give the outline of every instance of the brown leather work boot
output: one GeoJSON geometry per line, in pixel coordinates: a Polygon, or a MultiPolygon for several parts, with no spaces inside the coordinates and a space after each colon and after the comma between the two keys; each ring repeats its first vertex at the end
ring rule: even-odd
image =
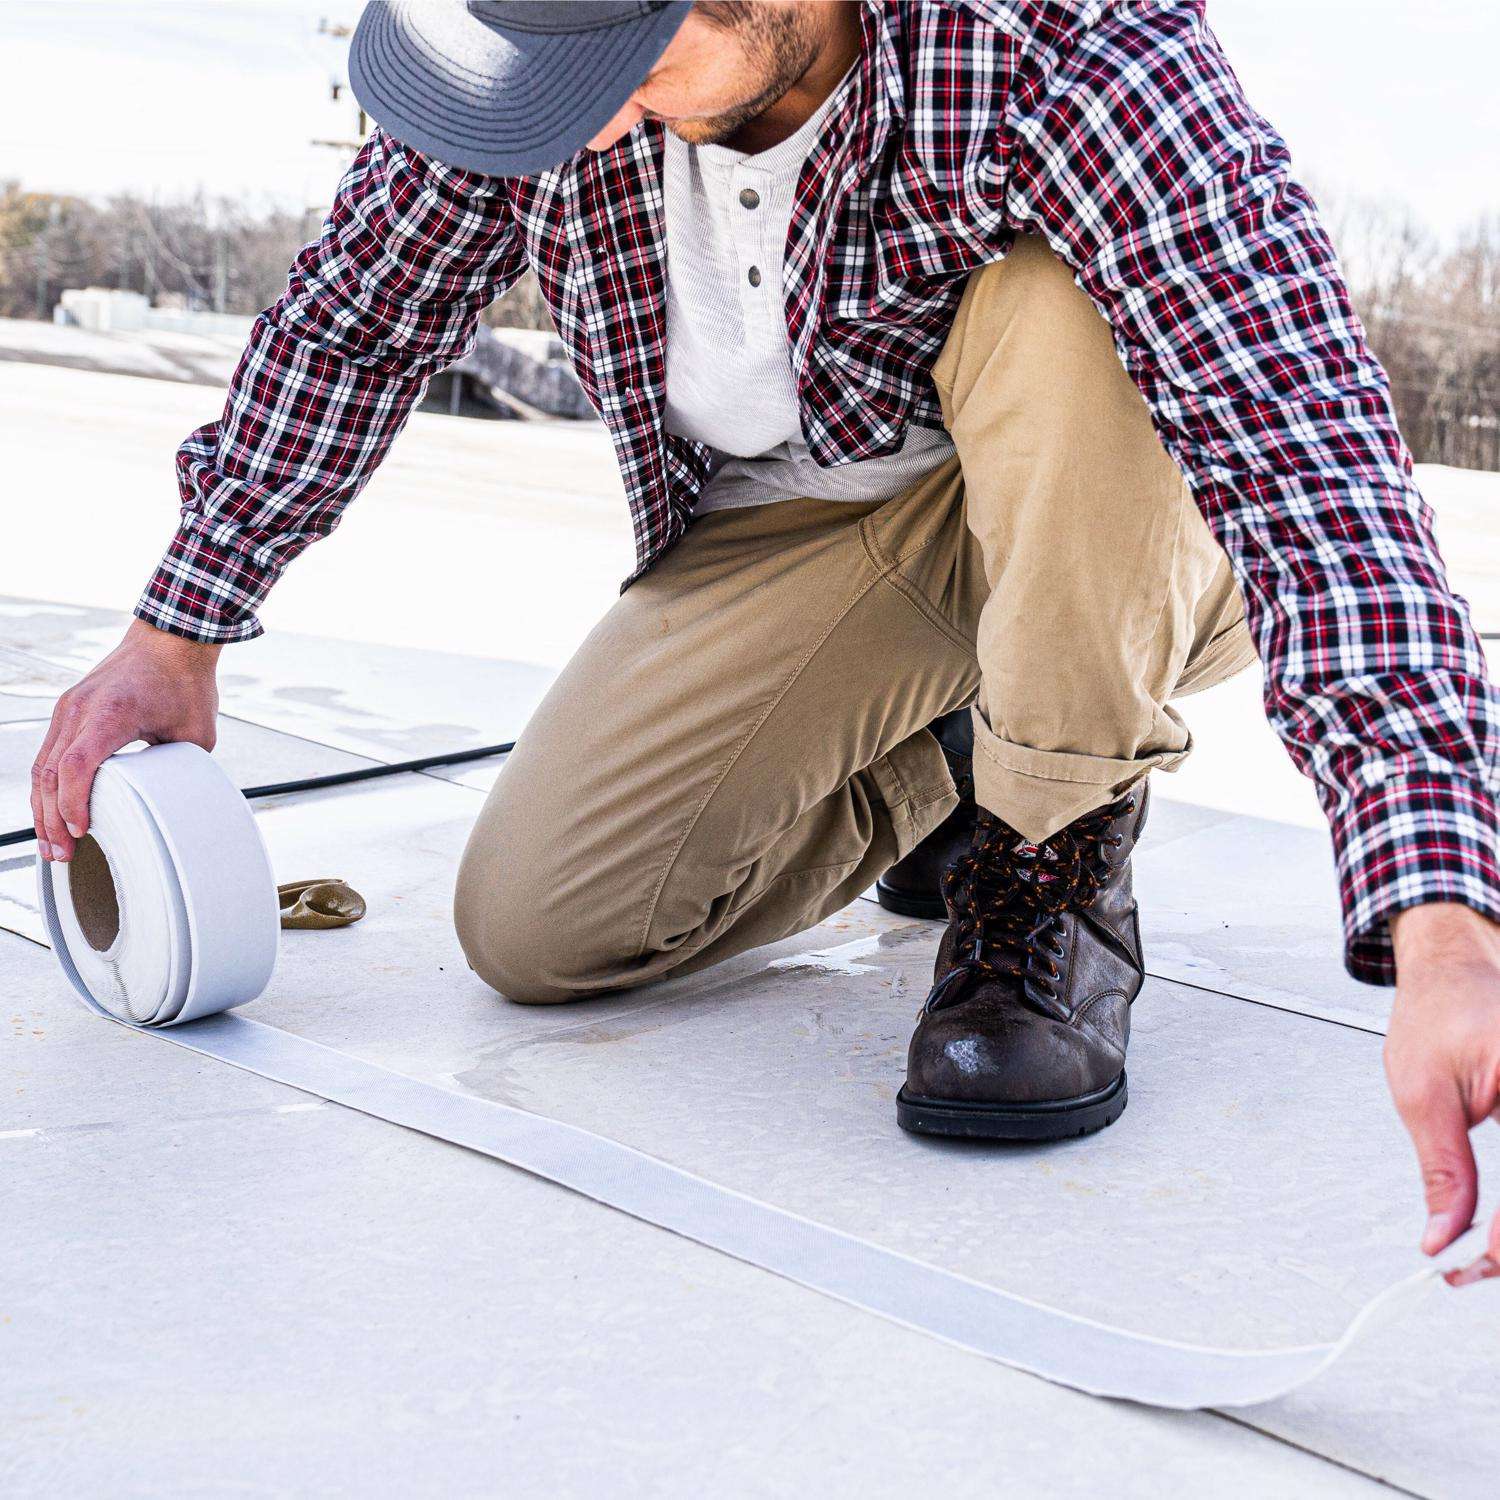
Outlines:
{"type": "Polygon", "coordinates": [[[1129,860],[1147,817],[1148,790],[1143,780],[1112,804],[1085,815],[1039,844],[1029,843],[1001,820],[980,807],[971,848],[948,869],[943,887],[951,920],[939,948],[934,981],[910,1044],[907,1081],[896,1099],[900,1126],[916,1133],[1017,1140],[1047,1140],[1091,1133],[1116,1121],[1128,1099],[1124,1066],[1132,1002],[1143,984],[1144,968],[1129,860]]]}
{"type": "Polygon", "coordinates": [[[904,916],[943,920],[948,916],[941,885],[943,873],[953,861],[970,847],[977,813],[972,772],[973,732],[969,708],[965,707],[936,719],[928,728],[937,736],[960,799],[958,807],[935,829],[876,880],[877,898],[881,907],[904,916]]]}

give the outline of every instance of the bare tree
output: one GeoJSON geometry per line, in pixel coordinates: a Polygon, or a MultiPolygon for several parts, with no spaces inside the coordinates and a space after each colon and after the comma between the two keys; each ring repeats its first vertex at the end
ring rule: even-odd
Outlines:
{"type": "MultiPolygon", "coordinates": [[[[1500,225],[1484,218],[1445,248],[1409,212],[1382,202],[1344,200],[1324,192],[1322,198],[1360,316],[1391,382],[1403,434],[1419,460],[1500,469],[1500,225]]],[[[0,317],[46,318],[65,287],[93,285],[133,289],[156,301],[167,297],[189,307],[252,314],[276,301],[295,253],[318,230],[317,213],[299,214],[202,195],[161,204],[125,194],[98,205],[81,198],[27,192],[18,182],[0,183],[0,317]]],[[[534,274],[529,272],[484,315],[491,326],[553,329],[534,274]]]]}

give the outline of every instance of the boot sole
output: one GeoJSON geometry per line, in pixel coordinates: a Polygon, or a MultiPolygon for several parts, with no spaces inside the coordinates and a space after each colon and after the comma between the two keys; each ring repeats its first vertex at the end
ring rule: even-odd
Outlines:
{"type": "Polygon", "coordinates": [[[932,1099],[911,1095],[904,1085],[897,1095],[897,1120],[902,1129],[918,1134],[1004,1141],[1041,1141],[1067,1139],[1091,1134],[1116,1122],[1128,1103],[1125,1072],[1103,1089],[1070,1099],[1031,1104],[995,1104],[932,1099]]]}
{"type": "Polygon", "coordinates": [[[883,908],[898,915],[935,920],[946,920],[948,916],[946,906],[941,897],[926,897],[899,892],[886,887],[878,881],[876,886],[878,904],[883,908]]]}

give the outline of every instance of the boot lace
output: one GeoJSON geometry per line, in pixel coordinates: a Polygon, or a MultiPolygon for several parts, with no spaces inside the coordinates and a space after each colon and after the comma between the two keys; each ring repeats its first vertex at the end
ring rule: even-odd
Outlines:
{"type": "Polygon", "coordinates": [[[1108,833],[1113,820],[1136,807],[1134,795],[1128,795],[1080,818],[1039,844],[1027,841],[1002,820],[980,807],[970,849],[953,860],[943,875],[942,888],[956,927],[953,966],[931,993],[925,1007],[929,1012],[958,1002],[976,981],[1016,979],[1020,997],[1036,1010],[1062,1020],[1068,1017],[1056,985],[1062,974],[1055,961],[1065,956],[1061,938],[1064,914],[1088,908],[1112,871],[1104,849],[1121,847],[1123,836],[1108,833]]]}

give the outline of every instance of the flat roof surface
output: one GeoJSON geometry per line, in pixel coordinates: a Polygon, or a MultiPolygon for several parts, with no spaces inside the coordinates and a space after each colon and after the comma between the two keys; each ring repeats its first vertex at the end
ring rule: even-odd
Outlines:
{"type": "MultiPolygon", "coordinates": [[[[1165,1413],[1078,1395],[895,1326],[510,1169],[100,1021],[79,1006],[40,944],[28,850],[0,859],[0,1154],[6,1229],[0,1237],[0,1490],[9,1495],[500,1494],[512,1495],[1057,1494],[1357,1495],[1391,1485],[1425,1496],[1489,1493],[1500,1470],[1500,1292],[1443,1290],[1293,1397],[1232,1415],[1165,1413]]],[[[691,977],[577,1006],[534,1009],[504,1003],[466,970],[448,916],[457,854],[499,761],[257,804],[279,879],[338,874],[366,894],[370,916],[347,931],[285,934],[276,979],[246,1014],[401,1071],[588,1127],[742,1192],[1035,1300],[1147,1334],[1245,1348],[1332,1339],[1366,1298],[1414,1268],[1422,1215],[1413,1154],[1385,1094],[1379,1055],[1389,995],[1342,974],[1330,841],[1314,798],[1264,723],[1255,672],[1179,703],[1198,747],[1181,773],[1153,778],[1153,819],[1135,861],[1150,978],[1134,1009],[1130,1109],[1108,1132],[1055,1147],[983,1149],[904,1136],[892,1104],[941,929],[859,901],[811,931],[691,977]]],[[[224,653],[221,761],[241,785],[510,739],[630,567],[628,524],[603,430],[417,417],[338,534],[296,563],[266,611],[268,637],[224,653]]],[[[0,568],[0,829],[28,822],[24,780],[52,698],[109,647],[174,520],[172,448],[218,406],[212,391],[68,370],[0,364],[0,437],[12,500],[0,568]]],[[[1456,581],[1489,631],[1500,625],[1500,476],[1423,471],[1456,581]]],[[[1500,1136],[1478,1132],[1489,1207],[1500,1194],[1500,1136]]]]}

